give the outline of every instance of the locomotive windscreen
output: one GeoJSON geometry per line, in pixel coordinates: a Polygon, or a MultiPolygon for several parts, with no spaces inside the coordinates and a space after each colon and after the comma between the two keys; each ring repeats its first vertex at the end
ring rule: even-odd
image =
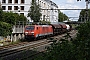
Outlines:
{"type": "Polygon", "coordinates": [[[34,26],[29,26],[25,28],[27,29],[25,30],[34,30],[34,26]]]}

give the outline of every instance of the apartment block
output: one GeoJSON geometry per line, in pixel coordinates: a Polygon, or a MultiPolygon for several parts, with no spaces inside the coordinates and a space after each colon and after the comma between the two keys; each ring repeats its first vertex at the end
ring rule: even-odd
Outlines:
{"type": "MultiPolygon", "coordinates": [[[[2,11],[8,12],[13,11],[11,12],[21,14],[25,16],[26,16],[29,21],[31,22],[33,21],[29,18],[31,17],[27,17],[29,9],[31,5],[32,0],[0,0],[2,9],[4,10],[2,11]]],[[[41,20],[43,20],[53,22],[58,22],[58,10],[53,10],[53,9],[57,9],[58,7],[55,3],[50,0],[36,0],[37,4],[39,4],[42,10],[41,9],[41,11],[42,15],[40,19],[41,20]],[[48,10],[48,9],[52,9],[52,10],[48,10]],[[45,10],[42,9],[47,9],[45,10]]]]}

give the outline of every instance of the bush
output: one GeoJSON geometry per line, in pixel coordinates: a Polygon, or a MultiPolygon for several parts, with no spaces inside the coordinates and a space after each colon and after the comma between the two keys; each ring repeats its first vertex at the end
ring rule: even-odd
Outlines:
{"type": "Polygon", "coordinates": [[[0,36],[6,36],[12,33],[12,27],[9,23],[3,22],[0,21],[0,36]]]}

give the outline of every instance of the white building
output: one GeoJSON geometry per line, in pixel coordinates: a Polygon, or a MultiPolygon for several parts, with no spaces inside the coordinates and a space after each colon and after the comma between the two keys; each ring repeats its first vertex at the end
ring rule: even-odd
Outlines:
{"type": "MultiPolygon", "coordinates": [[[[29,16],[28,18],[27,16],[28,12],[31,5],[31,1],[33,0],[0,0],[1,4],[1,6],[4,12],[5,10],[7,12],[12,11],[14,13],[22,14],[27,17],[27,19],[31,21],[29,16]]],[[[43,20],[53,22],[58,22],[58,10],[43,10],[41,11],[42,15],[40,20],[43,20]]],[[[36,0],[37,3],[40,4],[41,9],[57,9],[58,7],[55,3],[50,0],[36,0]]]]}

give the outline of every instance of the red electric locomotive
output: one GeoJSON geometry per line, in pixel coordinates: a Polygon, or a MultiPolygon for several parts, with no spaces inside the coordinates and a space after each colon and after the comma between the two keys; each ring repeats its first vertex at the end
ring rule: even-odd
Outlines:
{"type": "Polygon", "coordinates": [[[31,38],[34,39],[41,37],[43,37],[49,35],[53,35],[53,30],[51,25],[28,25],[30,26],[25,26],[24,35],[25,33],[25,39],[31,38]]]}
{"type": "Polygon", "coordinates": [[[65,33],[65,32],[70,31],[72,27],[72,26],[69,25],[64,23],[53,23],[49,25],[28,25],[28,26],[25,26],[25,29],[24,30],[25,39],[30,39],[31,40],[31,39],[36,39],[36,38],[44,37],[48,35],[58,35],[59,34],[65,33]],[[31,38],[31,39],[30,38],[31,38]]]}

